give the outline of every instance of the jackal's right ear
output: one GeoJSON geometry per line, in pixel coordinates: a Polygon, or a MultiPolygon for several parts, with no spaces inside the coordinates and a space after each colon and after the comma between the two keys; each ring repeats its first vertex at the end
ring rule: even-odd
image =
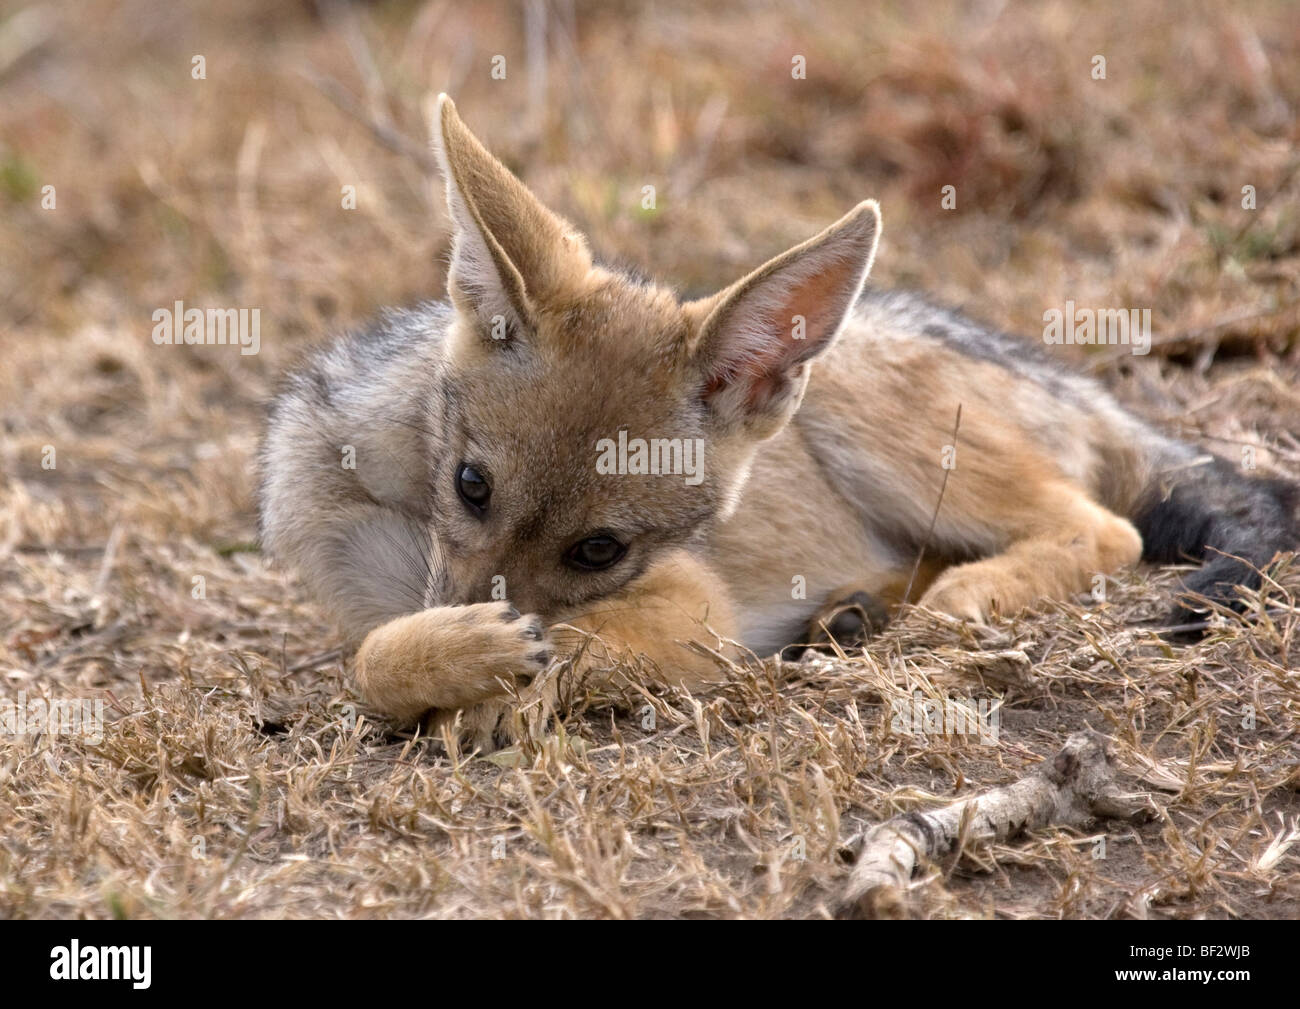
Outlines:
{"type": "Polygon", "coordinates": [[[435,154],[446,182],[448,206],[454,229],[448,289],[455,308],[479,322],[481,331],[496,338],[513,337],[531,328],[539,309],[577,283],[591,267],[591,258],[583,237],[565,221],[547,209],[505,166],[492,156],[462,122],[450,97],[439,95],[433,127],[435,154]]]}
{"type": "Polygon", "coordinates": [[[873,259],[880,227],[880,213],[875,201],[866,201],[818,235],[775,258],[713,297],[686,305],[687,314],[700,320],[691,351],[704,383],[704,397],[715,418],[726,429],[744,429],[751,437],[761,439],[776,434],[798,407],[807,384],[810,361],[830,347],[858,297],[873,259]]]}

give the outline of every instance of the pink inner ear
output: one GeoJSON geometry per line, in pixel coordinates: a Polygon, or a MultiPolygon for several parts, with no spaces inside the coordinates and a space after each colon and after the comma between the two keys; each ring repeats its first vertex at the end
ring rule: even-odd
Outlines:
{"type": "Polygon", "coordinates": [[[723,324],[729,351],[724,353],[705,391],[706,398],[729,384],[746,387],[746,406],[758,406],[779,391],[792,368],[820,351],[842,317],[856,264],[850,259],[844,260],[783,286],[782,297],[774,304],[770,295],[760,291],[750,292],[723,324]],[[795,340],[793,333],[795,316],[802,316],[805,321],[803,340],[795,340]]]}
{"type": "Polygon", "coordinates": [[[788,320],[795,315],[803,315],[806,321],[805,339],[801,341],[787,340],[797,348],[791,365],[816,351],[832,333],[844,314],[847,291],[853,280],[856,264],[846,261],[840,267],[815,274],[798,283],[791,292],[786,316],[788,320]],[[797,347],[799,341],[815,349],[800,354],[797,347]]]}

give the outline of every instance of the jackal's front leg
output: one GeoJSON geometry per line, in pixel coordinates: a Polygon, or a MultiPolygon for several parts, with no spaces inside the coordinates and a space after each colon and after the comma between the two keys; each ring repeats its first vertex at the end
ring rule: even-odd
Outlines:
{"type": "Polygon", "coordinates": [[[664,556],[620,592],[602,599],[549,629],[559,655],[578,655],[578,673],[598,677],[621,659],[642,655],[652,662],[662,682],[693,690],[723,679],[718,661],[689,646],[693,641],[733,658],[736,650],[731,643],[738,631],[731,600],[722,579],[701,561],[685,551],[674,551],[664,556]]]}
{"type": "MultiPolygon", "coordinates": [[[[367,703],[398,721],[412,722],[427,714],[426,727],[432,736],[454,726],[464,746],[487,750],[512,741],[514,729],[511,692],[520,692],[543,672],[553,657],[577,656],[575,674],[597,684],[624,658],[648,657],[664,682],[696,689],[722,679],[717,661],[688,647],[693,640],[728,655],[736,627],[731,604],[721,579],[686,552],[673,552],[659,560],[621,591],[597,601],[545,632],[535,617],[522,617],[506,602],[432,608],[385,623],[368,634],[356,658],[357,684],[367,703]]],[[[554,683],[544,683],[542,701],[555,702],[554,683]]]]}
{"type": "MultiPolygon", "coordinates": [[[[736,657],[732,642],[737,630],[731,603],[723,582],[711,569],[685,551],[674,551],[659,559],[623,590],[594,602],[567,619],[554,623],[547,632],[559,659],[573,659],[572,669],[565,672],[590,689],[616,681],[620,663],[647,659],[658,681],[695,691],[723,680],[723,666],[713,657],[690,646],[694,642],[730,658],[736,657]]],[[[521,696],[523,710],[517,713],[511,700],[492,700],[460,713],[460,735],[464,744],[485,750],[515,742],[517,732],[532,733],[545,725],[559,701],[560,683],[545,677],[521,696]]],[[[439,713],[430,729],[436,733],[455,713],[439,713]]]]}
{"type": "Polygon", "coordinates": [[[620,592],[603,598],[548,628],[548,639],[554,643],[557,659],[573,659],[572,669],[560,667],[519,693],[519,704],[507,696],[488,700],[459,712],[447,710],[434,713],[426,725],[431,736],[440,736],[444,730],[454,731],[463,748],[488,750],[516,742],[519,734],[534,734],[544,727],[560,702],[561,684],[555,676],[562,671],[587,688],[599,688],[616,681],[621,663],[648,659],[656,680],[695,691],[722,680],[724,667],[713,657],[690,646],[693,641],[730,658],[736,655],[731,640],[737,634],[732,606],[723,583],[708,567],[684,551],[667,554],[620,592]]]}

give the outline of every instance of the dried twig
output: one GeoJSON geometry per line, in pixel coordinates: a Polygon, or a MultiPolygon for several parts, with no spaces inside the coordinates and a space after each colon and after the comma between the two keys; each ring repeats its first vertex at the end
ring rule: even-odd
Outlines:
{"type": "Polygon", "coordinates": [[[919,863],[937,859],[955,850],[966,837],[975,841],[1006,841],[1024,832],[1048,826],[1081,826],[1101,817],[1137,819],[1147,817],[1155,809],[1146,793],[1125,794],[1116,787],[1106,738],[1087,730],[1070,736],[1055,758],[1019,781],[931,811],[904,814],[867,830],[856,842],[858,854],[838,913],[839,917],[906,918],[905,889],[919,863]]]}

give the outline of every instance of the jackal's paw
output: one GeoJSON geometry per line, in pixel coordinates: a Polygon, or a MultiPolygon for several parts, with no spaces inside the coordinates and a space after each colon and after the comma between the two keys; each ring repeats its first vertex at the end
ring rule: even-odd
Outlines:
{"type": "Polygon", "coordinates": [[[448,668],[459,671],[470,683],[494,679],[505,685],[525,686],[546,669],[552,658],[553,651],[540,618],[533,615],[522,615],[506,601],[457,606],[453,639],[447,644],[444,662],[448,668]]]}
{"type": "Polygon", "coordinates": [[[356,679],[364,700],[376,709],[403,723],[413,722],[430,709],[468,708],[487,700],[508,696],[535,680],[549,665],[553,651],[541,622],[536,616],[523,616],[505,601],[467,605],[434,607],[392,620],[369,632],[355,658],[356,679]]]}
{"type": "Polygon", "coordinates": [[[978,624],[985,624],[1001,591],[983,572],[954,568],[941,575],[922,597],[919,604],[924,607],[978,624]]]}

